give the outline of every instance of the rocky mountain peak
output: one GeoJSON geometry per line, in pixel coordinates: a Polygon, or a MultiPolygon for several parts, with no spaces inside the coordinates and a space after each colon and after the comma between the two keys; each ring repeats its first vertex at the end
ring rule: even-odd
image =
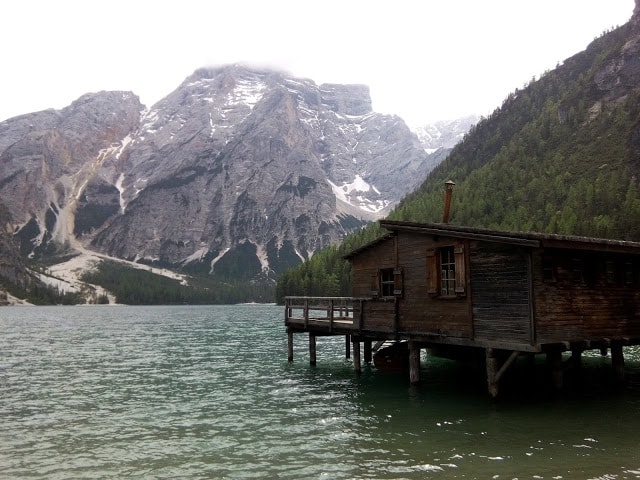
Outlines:
{"type": "Polygon", "coordinates": [[[43,112],[1,124],[0,196],[15,199],[7,205],[14,218],[26,254],[50,245],[82,243],[85,247],[124,259],[198,270],[223,276],[249,278],[272,275],[307,258],[320,248],[341,240],[347,233],[380,216],[416,186],[433,166],[418,139],[400,118],[373,112],[368,86],[358,85],[318,84],[277,71],[233,65],[198,69],[174,91],[146,110],[130,92],[103,92],[85,95],[63,110],[43,112]],[[41,191],[33,190],[33,185],[44,185],[41,191]]]}
{"type": "Polygon", "coordinates": [[[372,104],[370,94],[369,87],[365,85],[353,84],[348,85],[332,84],[325,83],[319,86],[322,103],[326,104],[335,112],[342,115],[361,116],[372,113],[372,104]]]}
{"type": "Polygon", "coordinates": [[[137,128],[143,108],[138,98],[130,92],[100,92],[85,95],[60,111],[48,110],[10,119],[0,123],[0,178],[2,182],[0,195],[16,224],[16,229],[26,242],[36,248],[52,238],[59,244],[67,244],[73,240],[73,230],[76,202],[89,182],[93,182],[109,151],[137,128]]]}

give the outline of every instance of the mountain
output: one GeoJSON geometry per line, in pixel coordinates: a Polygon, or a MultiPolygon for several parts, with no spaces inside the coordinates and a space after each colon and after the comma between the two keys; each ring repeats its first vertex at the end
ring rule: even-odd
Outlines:
{"type": "Polygon", "coordinates": [[[111,174],[111,182],[118,185],[122,212],[94,237],[92,247],[114,256],[176,265],[197,264],[220,273],[251,277],[262,272],[277,272],[305,259],[324,246],[339,241],[346,233],[383,214],[427,174],[426,156],[417,139],[400,118],[373,113],[366,86],[316,85],[309,80],[293,79],[276,72],[251,70],[238,66],[198,70],[177,89],[145,114],[140,128],[124,153],[123,172],[111,174]],[[157,221],[166,216],[170,222],[157,221]]]}
{"type": "Polygon", "coordinates": [[[419,126],[413,129],[425,149],[428,153],[432,153],[442,149],[449,151],[464,138],[466,134],[481,118],[476,115],[470,115],[459,119],[447,120],[443,120],[419,126]]]}
{"type": "Polygon", "coordinates": [[[315,84],[312,80],[296,78],[281,72],[232,65],[195,71],[172,93],[147,110],[132,92],[103,92],[86,94],[64,109],[31,113],[0,122],[0,197],[12,219],[11,227],[23,256],[36,258],[66,251],[90,251],[120,259],[208,274],[227,280],[269,279],[374,219],[384,216],[403,196],[418,186],[439,159],[430,156],[400,117],[373,113],[368,87],[360,85],[315,84]]]}
{"type": "Polygon", "coordinates": [[[91,182],[93,188],[100,184],[99,172],[110,148],[136,128],[142,106],[134,95],[121,92],[110,92],[97,95],[85,95],[66,108],[60,111],[51,110],[22,116],[0,123],[0,197],[13,217],[16,234],[22,241],[22,252],[28,254],[54,246],[52,241],[60,245],[69,243],[72,239],[74,220],[78,200],[91,182]]]}

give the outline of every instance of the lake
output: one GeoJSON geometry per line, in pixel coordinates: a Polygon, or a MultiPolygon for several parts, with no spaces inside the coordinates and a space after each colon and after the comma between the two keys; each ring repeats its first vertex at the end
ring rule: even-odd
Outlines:
{"type": "Polygon", "coordinates": [[[482,375],[454,362],[423,355],[420,386],[410,387],[407,375],[385,373],[367,365],[358,377],[344,354],[344,337],[318,337],[317,367],[309,366],[307,336],[295,335],[294,363],[287,363],[287,341],[282,307],[266,305],[233,306],[133,307],[122,306],[34,307],[0,307],[0,478],[87,479],[252,479],[640,479],[640,350],[625,348],[627,382],[614,389],[609,360],[595,351],[584,358],[584,370],[560,393],[544,389],[544,382],[532,379],[539,387],[523,387],[522,376],[531,371],[517,367],[498,402],[489,401],[482,375]]]}

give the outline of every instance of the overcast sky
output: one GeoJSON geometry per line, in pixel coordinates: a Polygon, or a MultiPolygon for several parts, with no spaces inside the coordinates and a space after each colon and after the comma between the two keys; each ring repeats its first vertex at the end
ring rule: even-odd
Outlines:
{"type": "Polygon", "coordinates": [[[176,88],[187,76],[200,67],[230,63],[251,63],[275,68],[320,82],[369,84],[375,111],[398,114],[410,124],[457,118],[469,114],[489,115],[509,94],[585,47],[604,32],[630,20],[635,0],[426,0],[223,0],[107,0],[13,0],[0,3],[0,32],[1,58],[0,121],[20,114],[51,108],[62,109],[84,93],[105,90],[131,90],[149,107],[176,88]]]}

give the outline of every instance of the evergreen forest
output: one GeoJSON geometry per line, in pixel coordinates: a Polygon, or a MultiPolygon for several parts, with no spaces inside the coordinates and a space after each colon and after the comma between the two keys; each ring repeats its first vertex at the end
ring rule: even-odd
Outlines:
{"type": "Polygon", "coordinates": [[[117,303],[133,305],[223,304],[230,303],[240,303],[252,301],[261,302],[271,302],[273,297],[273,287],[262,283],[253,283],[249,282],[240,284],[222,282],[200,276],[189,277],[186,285],[174,279],[164,277],[146,270],[131,267],[116,261],[103,261],[95,271],[86,273],[82,279],[89,283],[101,286],[115,295],[117,303]]]}

